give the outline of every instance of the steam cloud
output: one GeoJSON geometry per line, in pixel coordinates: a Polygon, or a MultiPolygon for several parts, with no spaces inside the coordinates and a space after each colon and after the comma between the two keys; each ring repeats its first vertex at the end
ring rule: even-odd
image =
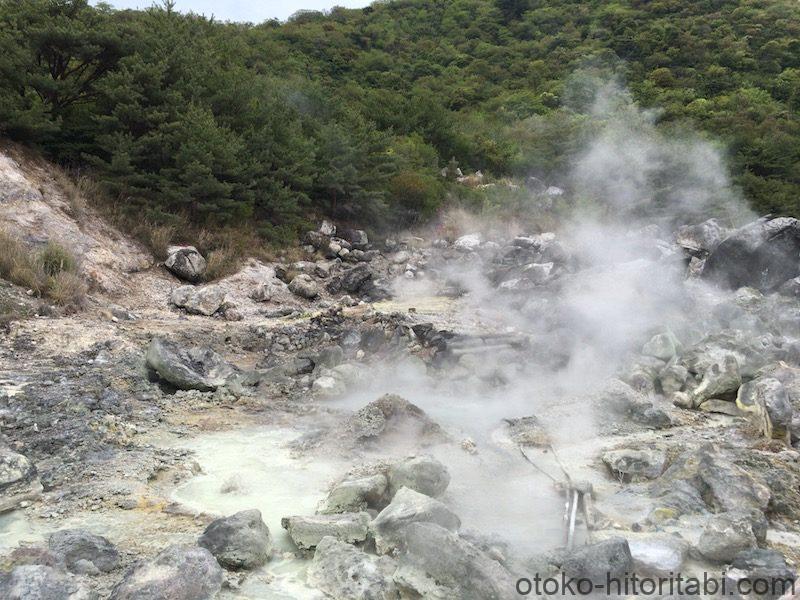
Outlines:
{"type": "Polygon", "coordinates": [[[615,81],[598,84],[590,113],[593,121],[602,125],[600,131],[579,157],[569,180],[575,191],[624,218],[636,216],[648,223],[655,223],[672,228],[712,217],[722,218],[731,225],[752,217],[738,191],[731,184],[722,154],[712,143],[689,131],[661,130],[656,127],[658,111],[641,109],[633,100],[629,92],[615,81]]]}
{"type": "MultiPolygon", "coordinates": [[[[710,325],[713,305],[721,300],[720,293],[696,281],[686,282],[686,264],[671,240],[678,226],[716,217],[731,226],[752,217],[728,176],[720,149],[693,133],[666,133],[656,127],[657,111],[640,109],[626,90],[613,81],[597,86],[589,113],[596,133],[576,159],[563,184],[576,205],[555,233],[571,258],[571,268],[546,286],[536,287],[523,297],[502,293],[486,279],[486,263],[474,256],[444,267],[443,274],[469,291],[453,318],[462,328],[475,326],[528,336],[531,341],[530,356],[521,363],[505,351],[462,362],[444,382],[428,376],[419,366],[394,364],[372,377],[372,385],[342,402],[353,410],[383,392],[398,392],[424,409],[435,419],[478,443],[478,457],[457,456],[443,449],[440,458],[454,470],[453,486],[467,479],[470,497],[456,508],[466,514],[465,522],[480,529],[495,530],[528,551],[559,542],[557,527],[550,539],[521,532],[518,525],[557,518],[561,505],[545,478],[533,477],[510,446],[506,454],[496,451],[503,418],[534,415],[545,425],[568,468],[576,475],[587,472],[601,444],[592,414],[597,393],[609,379],[630,366],[631,359],[652,335],[671,330],[687,343],[700,338],[710,325]]],[[[402,287],[411,303],[430,293],[439,282],[402,287]]]]}

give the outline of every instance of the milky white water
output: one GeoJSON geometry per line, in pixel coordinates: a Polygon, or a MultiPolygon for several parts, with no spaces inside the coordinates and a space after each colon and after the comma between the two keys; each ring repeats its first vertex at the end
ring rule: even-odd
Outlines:
{"type": "Polygon", "coordinates": [[[25,518],[23,511],[11,511],[0,515],[0,551],[5,551],[13,549],[21,542],[37,542],[41,540],[43,536],[41,530],[33,525],[29,520],[25,518]]]}
{"type": "Polygon", "coordinates": [[[91,511],[79,512],[63,520],[29,519],[24,511],[16,510],[0,515],[0,551],[10,550],[20,545],[46,545],[46,540],[51,533],[60,529],[75,528],[84,529],[107,538],[124,548],[134,532],[148,531],[148,536],[139,535],[135,538],[137,545],[147,548],[155,554],[169,544],[193,544],[197,539],[193,533],[167,530],[155,530],[151,527],[155,514],[136,510],[91,511]]]}
{"type": "MultiPolygon", "coordinates": [[[[203,472],[176,488],[172,499],[195,510],[224,515],[251,508],[258,508],[273,535],[277,549],[289,552],[295,548],[280,525],[280,518],[291,515],[313,515],[331,482],[356,465],[334,457],[297,457],[287,445],[300,434],[288,429],[266,430],[252,429],[208,434],[178,445],[194,452],[203,472]]],[[[485,447],[475,454],[468,453],[454,443],[425,449],[448,467],[451,475],[451,484],[442,500],[462,519],[462,528],[501,536],[522,552],[532,552],[559,543],[561,532],[562,503],[550,480],[534,470],[516,455],[498,447],[485,447]]],[[[264,571],[277,579],[270,589],[302,582],[303,561],[272,560],[264,571]]],[[[389,447],[386,453],[368,452],[365,460],[402,458],[404,453],[396,454],[389,447]]]]}
{"type": "Polygon", "coordinates": [[[290,515],[315,514],[318,502],[325,496],[328,485],[350,465],[334,460],[324,460],[294,456],[288,444],[300,435],[296,432],[286,429],[245,429],[203,435],[178,446],[194,451],[203,473],[184,483],[175,490],[173,498],[184,505],[197,510],[226,515],[242,510],[258,508],[273,535],[276,547],[282,550],[293,550],[291,541],[280,526],[281,518],[290,515]]]}
{"type": "Polygon", "coordinates": [[[195,452],[203,473],[180,485],[173,494],[173,499],[190,508],[223,516],[254,508],[259,510],[273,537],[277,556],[255,577],[249,578],[241,592],[263,600],[318,598],[323,596],[304,585],[306,561],[284,557],[295,548],[280,524],[282,516],[314,514],[318,503],[325,495],[329,484],[349,466],[334,459],[326,460],[296,457],[287,445],[299,436],[298,432],[287,429],[247,429],[207,434],[177,445],[195,452]]]}

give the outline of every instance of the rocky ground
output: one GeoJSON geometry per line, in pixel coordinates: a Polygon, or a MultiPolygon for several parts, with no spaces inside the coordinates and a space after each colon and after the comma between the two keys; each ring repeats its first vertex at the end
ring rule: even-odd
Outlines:
{"type": "Polygon", "coordinates": [[[727,578],[794,578],[800,554],[800,329],[800,224],[792,219],[761,220],[733,230],[713,220],[681,229],[635,226],[521,235],[400,236],[372,243],[362,231],[339,231],[329,222],[305,236],[301,249],[307,259],[286,264],[251,261],[237,274],[215,283],[198,284],[206,260],[191,247],[174,248],[163,266],[96,218],[76,222],[45,167],[4,154],[0,217],[36,243],[46,239],[72,240],[93,287],[86,311],[66,316],[10,283],[0,285],[0,306],[14,306],[16,317],[0,329],[0,598],[374,598],[515,598],[517,579],[560,573],[605,580],[606,574],[727,573],[727,578]],[[565,544],[564,499],[577,497],[574,535],[565,544]]]}

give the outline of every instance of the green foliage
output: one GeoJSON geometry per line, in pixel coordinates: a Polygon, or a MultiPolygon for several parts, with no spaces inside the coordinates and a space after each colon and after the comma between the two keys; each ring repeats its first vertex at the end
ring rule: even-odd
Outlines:
{"type": "Polygon", "coordinates": [[[52,241],[47,243],[38,255],[38,262],[45,274],[51,277],[55,276],[62,272],[76,273],[77,269],[77,262],[73,254],[61,245],[52,241]]]}
{"type": "Polygon", "coordinates": [[[49,1],[3,2],[0,11],[0,92],[3,100],[0,104],[0,129],[13,136],[34,141],[45,141],[57,147],[59,152],[68,152],[72,147],[63,134],[68,133],[80,135],[86,105],[96,98],[95,84],[115,68],[123,53],[123,23],[107,9],[90,7],[87,0],[53,0],[49,1]]]}
{"type": "Polygon", "coordinates": [[[400,0],[376,3],[366,9],[299,12],[286,23],[232,24],[175,12],[170,2],[142,11],[117,11],[82,0],[0,0],[0,133],[37,145],[65,164],[89,165],[120,211],[141,222],[178,228],[185,219],[197,227],[250,227],[267,240],[286,240],[320,213],[373,226],[415,222],[434,213],[447,197],[474,198],[438,173],[454,157],[465,173],[480,169],[494,178],[510,175],[555,178],[566,170],[593,127],[586,114],[598,76],[624,80],[640,105],[660,108],[660,126],[680,125],[701,129],[725,143],[734,177],[758,209],[800,215],[800,7],[795,0],[723,0],[691,2],[668,0],[400,0]]]}
{"type": "Polygon", "coordinates": [[[390,182],[390,195],[393,205],[402,208],[401,219],[402,224],[409,224],[429,218],[434,214],[439,205],[443,189],[443,184],[440,178],[415,171],[405,171],[396,175],[390,182]]]}

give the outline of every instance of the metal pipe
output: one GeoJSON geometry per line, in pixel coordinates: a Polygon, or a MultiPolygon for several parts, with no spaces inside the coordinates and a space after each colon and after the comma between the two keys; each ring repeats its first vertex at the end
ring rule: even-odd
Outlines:
{"type": "Polygon", "coordinates": [[[576,490],[572,490],[572,502],[567,533],[567,549],[570,550],[574,547],[574,538],[576,521],[576,517],[579,501],[579,492],[576,490]]]}
{"type": "Polygon", "coordinates": [[[565,504],[563,520],[564,542],[565,548],[569,542],[569,520],[571,512],[571,500],[572,496],[570,488],[565,488],[565,504]]]}

